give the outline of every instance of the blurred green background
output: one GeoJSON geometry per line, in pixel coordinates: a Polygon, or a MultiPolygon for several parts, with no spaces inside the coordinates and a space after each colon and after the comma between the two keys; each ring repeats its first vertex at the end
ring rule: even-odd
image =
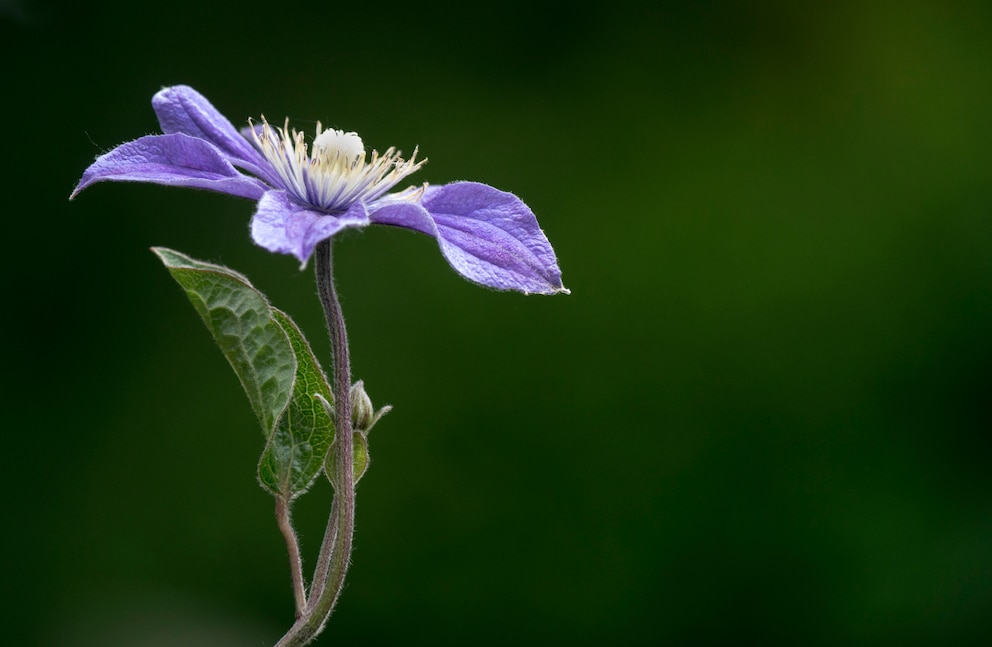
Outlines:
{"type": "MultiPolygon", "coordinates": [[[[428,237],[380,227],[342,235],[336,245],[338,282],[351,335],[353,368],[377,403],[396,407],[371,435],[373,466],[359,487],[356,551],[346,591],[319,645],[986,644],[992,632],[992,92],[992,5],[985,2],[780,2],[419,3],[64,2],[0,0],[4,125],[4,428],[3,643],[61,646],[271,645],[293,619],[286,558],[268,498],[253,480],[262,437],[235,377],[184,297],[147,248],[161,244],[241,270],[302,325],[323,358],[328,353],[311,273],[251,245],[247,200],[146,185],[96,185],[71,204],[66,199],[84,168],[100,151],[158,129],[149,99],[163,84],[190,83],[236,123],[263,114],[310,129],[314,120],[360,133],[369,147],[419,148],[430,160],[415,181],[477,180],[514,192],[530,203],[556,249],[571,296],[531,297],[485,291],[457,277],[428,237]]],[[[309,565],[322,532],[330,489],[323,483],[297,505],[297,521],[309,565]]]]}

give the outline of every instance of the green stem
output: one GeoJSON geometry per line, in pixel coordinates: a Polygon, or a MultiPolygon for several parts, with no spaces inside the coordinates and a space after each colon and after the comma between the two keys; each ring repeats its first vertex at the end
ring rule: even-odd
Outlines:
{"type": "Polygon", "coordinates": [[[325,240],[318,244],[315,251],[315,271],[318,294],[324,311],[331,343],[335,416],[335,454],[337,483],[333,483],[335,492],[331,515],[319,556],[314,581],[322,581],[323,586],[312,589],[309,602],[303,614],[275,647],[301,647],[313,641],[322,630],[335,605],[342,588],[350,560],[354,527],[355,495],[350,399],[351,376],[345,325],[333,280],[331,241],[325,240]],[[326,572],[326,579],[320,576],[326,572]]]}

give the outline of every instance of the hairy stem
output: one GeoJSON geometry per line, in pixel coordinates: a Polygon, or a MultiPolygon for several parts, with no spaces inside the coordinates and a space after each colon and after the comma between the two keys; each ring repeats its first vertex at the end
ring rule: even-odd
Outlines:
{"type": "Polygon", "coordinates": [[[334,457],[336,469],[335,495],[329,522],[318,559],[314,580],[323,583],[320,587],[314,586],[304,613],[282,639],[277,643],[276,647],[301,647],[310,643],[322,630],[332,611],[343,586],[350,559],[354,526],[355,497],[350,398],[351,376],[345,325],[333,280],[331,240],[325,240],[318,244],[315,251],[315,271],[318,293],[325,315],[331,344],[335,419],[334,457]]]}
{"type": "Polygon", "coordinates": [[[336,496],[333,501],[325,532],[318,556],[318,560],[314,572],[312,584],[312,592],[316,596],[323,590],[326,585],[328,574],[336,540],[339,521],[339,507],[338,500],[336,496]]]}
{"type": "Polygon", "coordinates": [[[276,496],[276,513],[277,523],[286,543],[289,556],[292,582],[297,619],[301,618],[307,605],[302,569],[302,564],[297,537],[291,523],[290,516],[290,504],[283,496],[276,496]]]}

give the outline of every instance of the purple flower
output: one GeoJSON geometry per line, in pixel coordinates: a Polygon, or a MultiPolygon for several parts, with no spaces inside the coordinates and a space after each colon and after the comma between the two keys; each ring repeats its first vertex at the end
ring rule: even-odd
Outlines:
{"type": "Polygon", "coordinates": [[[476,182],[458,182],[436,186],[424,185],[390,193],[397,184],[427,161],[404,160],[394,148],[368,156],[358,134],[318,127],[309,148],[303,134],[287,127],[273,128],[266,120],[239,131],[200,94],[186,85],[161,89],[151,100],[164,134],[146,136],[121,145],[98,157],[83,175],[72,196],[99,181],[134,181],[211,190],[258,201],[250,231],[255,242],[270,251],[291,254],[305,264],[317,244],[345,228],[381,224],[411,229],[434,237],[450,265],[466,278],[495,289],[548,294],[565,292],[554,252],[531,210],[516,196],[476,182]]]}

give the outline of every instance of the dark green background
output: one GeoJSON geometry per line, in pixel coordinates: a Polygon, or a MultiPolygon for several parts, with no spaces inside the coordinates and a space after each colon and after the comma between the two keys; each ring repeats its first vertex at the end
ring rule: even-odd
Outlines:
{"type": "MultiPolygon", "coordinates": [[[[239,385],[183,295],[147,248],[161,244],[244,271],[308,332],[322,358],[328,350],[310,273],[250,243],[248,201],[146,185],[98,185],[70,204],[66,197],[95,154],[157,129],[149,98],[164,84],[193,84],[237,124],[257,115],[357,130],[371,148],[419,148],[430,160],[415,181],[479,180],[516,193],[531,205],[555,247],[571,296],[529,297],[485,291],[455,276],[427,236],[378,228],[342,235],[336,245],[338,281],[352,339],[353,365],[377,403],[396,406],[372,435],[373,466],[359,488],[356,552],[343,599],[319,645],[702,644],[806,645],[985,644],[992,632],[992,126],[992,10],[986,2],[783,2],[435,3],[63,3],[2,0],[0,4],[4,136],[3,417],[5,644],[55,646],[270,645],[293,620],[285,551],[253,471],[263,440],[239,385]]],[[[297,508],[308,564],[319,541],[330,489],[322,483],[297,508]]]]}

